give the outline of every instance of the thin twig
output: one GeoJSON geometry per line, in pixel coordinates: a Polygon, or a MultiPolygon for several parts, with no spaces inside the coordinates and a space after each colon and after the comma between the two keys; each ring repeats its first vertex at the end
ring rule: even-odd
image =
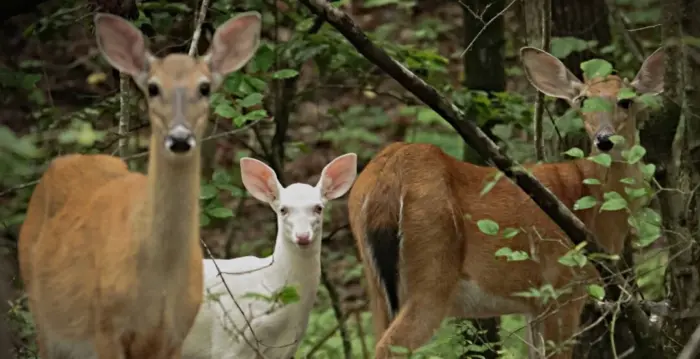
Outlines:
{"type": "Polygon", "coordinates": [[[200,8],[195,18],[195,27],[190,46],[188,53],[189,56],[194,56],[196,51],[199,40],[201,36],[202,29],[202,25],[206,17],[207,11],[209,4],[209,0],[202,0],[200,8]]]}
{"type": "MultiPolygon", "coordinates": [[[[545,148],[543,132],[543,119],[545,103],[544,102],[545,98],[542,92],[538,91],[535,104],[534,123],[535,128],[534,133],[535,147],[536,157],[538,161],[545,161],[545,148]]],[[[545,51],[549,51],[551,35],[551,0],[541,0],[541,10],[540,8],[541,22],[540,32],[541,38],[541,49],[545,51]]]]}
{"type": "Polygon", "coordinates": [[[123,158],[127,156],[128,143],[128,139],[127,135],[129,131],[130,117],[129,105],[130,101],[130,88],[129,75],[125,73],[120,72],[119,78],[120,92],[120,110],[118,130],[119,139],[118,142],[118,155],[123,158]]]}
{"type": "Polygon", "coordinates": [[[513,0],[497,14],[490,19],[489,20],[480,30],[475,36],[465,49],[460,55],[460,57],[462,57],[469,51],[476,41],[489,25],[496,19],[501,16],[514,4],[519,0],[513,0]]]}

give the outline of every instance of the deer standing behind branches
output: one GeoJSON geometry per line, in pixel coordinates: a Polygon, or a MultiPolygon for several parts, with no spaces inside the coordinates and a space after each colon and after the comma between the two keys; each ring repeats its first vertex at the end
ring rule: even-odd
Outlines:
{"type": "Polygon", "coordinates": [[[209,114],[209,95],[219,87],[225,75],[239,69],[252,58],[259,44],[261,22],[259,13],[250,12],[238,15],[217,29],[209,50],[203,57],[193,58],[183,54],[173,54],[160,58],[151,54],[140,31],[124,19],[110,14],[97,14],[94,18],[98,45],[104,58],[119,71],[129,74],[147,97],[151,132],[147,175],[128,171],[126,164],[119,158],[103,155],[67,155],[54,159],[34,190],[20,235],[19,246],[21,273],[29,298],[29,306],[36,325],[39,350],[42,359],[74,358],[125,359],[176,359],[181,357],[181,346],[191,327],[202,299],[202,253],[199,242],[200,149],[209,114]]]}
{"type": "MultiPolygon", "coordinates": [[[[561,344],[576,334],[586,296],[585,280],[599,280],[599,275],[590,262],[581,269],[560,264],[557,260],[569,251],[573,244],[527,194],[508,180],[499,180],[490,191],[481,196],[483,185],[499,171],[495,168],[478,166],[456,160],[432,145],[395,143],[383,149],[363,170],[351,191],[348,204],[351,228],[363,261],[377,339],[376,358],[383,359],[399,355],[390,353],[389,346],[400,346],[413,350],[426,343],[445,317],[482,318],[511,314],[524,314],[530,317],[541,316],[542,324],[528,329],[540,331],[543,338],[561,344]],[[568,287],[568,292],[544,305],[540,299],[513,295],[550,284],[557,289],[568,287]],[[486,235],[477,228],[476,221],[491,218],[503,228],[517,229],[506,238],[486,235]],[[510,262],[494,253],[502,247],[529,253],[531,259],[510,262]]],[[[622,160],[622,151],[636,144],[637,122],[648,116],[643,104],[635,99],[617,99],[622,88],[630,88],[638,94],[659,94],[663,89],[663,51],[659,49],[646,59],[633,81],[629,82],[613,75],[579,81],[555,56],[528,46],[520,51],[529,82],[546,95],[566,100],[572,108],[579,110],[588,134],[593,142],[592,154],[608,153],[614,162],[608,167],[584,159],[548,164],[534,164],[525,166],[570,209],[582,196],[594,196],[598,205],[575,213],[598,238],[602,247],[611,253],[620,254],[629,229],[627,210],[599,212],[605,192],[616,191],[624,197],[632,211],[644,204],[626,195],[625,187],[642,187],[644,179],[638,163],[632,165],[622,160]],[[610,111],[581,112],[583,100],[594,99],[609,105],[610,111]],[[600,184],[585,185],[583,180],[594,177],[600,184]],[[615,144],[613,135],[623,136],[625,142],[615,144]],[[632,186],[621,179],[635,180],[632,186]]],[[[550,358],[565,359],[571,358],[570,346],[557,351],[549,351],[550,358]]]]}
{"type": "Polygon", "coordinates": [[[240,161],[243,184],[253,197],[270,205],[277,215],[277,234],[273,255],[263,258],[249,256],[226,260],[205,260],[205,298],[191,332],[186,341],[183,354],[185,359],[257,359],[261,357],[272,359],[286,359],[293,358],[306,330],[310,313],[315,302],[321,274],[321,242],[323,231],[324,207],[328,201],[341,197],[351,188],[357,174],[357,156],[353,152],[338,157],[325,166],[315,187],[302,183],[294,183],[285,188],[280,184],[273,169],[262,162],[251,158],[244,158],[240,161]],[[287,286],[295,286],[300,300],[286,304],[281,295],[287,286]]]}

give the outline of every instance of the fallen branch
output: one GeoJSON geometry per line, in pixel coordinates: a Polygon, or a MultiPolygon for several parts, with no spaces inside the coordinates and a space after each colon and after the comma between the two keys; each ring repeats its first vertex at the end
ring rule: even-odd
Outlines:
{"type": "MultiPolygon", "coordinates": [[[[474,122],[469,121],[463,112],[449,101],[436,90],[391,57],[372,42],[348,15],[323,0],[299,0],[317,16],[322,16],[354,46],[362,55],[381,69],[446,120],[463,139],[467,143],[478,152],[481,157],[501,171],[534,200],[541,208],[566,234],[576,244],[587,242],[587,248],[592,252],[606,253],[597,243],[595,237],[571,211],[565,206],[545,187],[523,167],[501,152],[498,146],[485,135],[474,122]]],[[[623,316],[630,320],[630,328],[637,331],[643,340],[639,343],[640,351],[653,357],[662,357],[662,351],[657,330],[651,326],[648,318],[638,303],[630,302],[623,307],[623,316]]],[[[598,261],[596,266],[603,276],[611,275],[613,284],[610,288],[614,291],[625,287],[624,279],[619,273],[614,264],[598,261]]]]}

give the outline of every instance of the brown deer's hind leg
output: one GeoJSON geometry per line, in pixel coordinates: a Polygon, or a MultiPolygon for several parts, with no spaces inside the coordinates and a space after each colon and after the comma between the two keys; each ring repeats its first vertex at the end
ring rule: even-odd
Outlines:
{"type": "Polygon", "coordinates": [[[562,304],[553,308],[549,313],[546,313],[542,324],[545,342],[550,340],[556,343],[556,349],[547,348],[547,358],[556,359],[572,359],[575,336],[579,328],[581,312],[585,303],[586,295],[582,291],[577,291],[571,296],[565,299],[567,301],[562,304]]]}
{"type": "MultiPolygon", "coordinates": [[[[464,222],[461,218],[456,217],[449,203],[441,203],[426,209],[421,203],[431,203],[424,198],[418,199],[412,205],[407,195],[404,205],[403,217],[401,223],[401,234],[399,278],[398,284],[400,293],[401,305],[397,315],[378,341],[376,348],[376,359],[382,359],[398,357],[390,353],[390,346],[397,346],[414,350],[427,343],[450,310],[459,283],[463,254],[463,242],[457,226],[464,222]]],[[[435,194],[431,190],[424,193],[435,194]]]]}

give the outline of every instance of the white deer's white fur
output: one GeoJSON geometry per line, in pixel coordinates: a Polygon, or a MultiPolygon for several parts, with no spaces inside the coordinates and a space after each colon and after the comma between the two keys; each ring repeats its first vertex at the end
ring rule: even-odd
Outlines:
{"type": "Polygon", "coordinates": [[[273,170],[262,162],[248,158],[241,160],[242,179],[246,188],[255,198],[269,204],[276,213],[278,230],[273,254],[265,258],[250,256],[232,259],[204,260],[205,297],[194,324],[185,342],[183,353],[183,359],[258,359],[261,353],[265,359],[292,359],[306,331],[309,316],[315,301],[320,279],[322,225],[323,221],[323,207],[328,201],[344,195],[351,187],[356,176],[356,154],[348,153],[335,159],[325,167],[316,186],[300,183],[296,183],[284,188],[279,183],[273,170]],[[299,296],[299,301],[284,305],[259,298],[260,294],[271,298],[285,286],[294,286],[299,296]],[[222,281],[224,281],[236,299],[237,307],[222,281]]]}

